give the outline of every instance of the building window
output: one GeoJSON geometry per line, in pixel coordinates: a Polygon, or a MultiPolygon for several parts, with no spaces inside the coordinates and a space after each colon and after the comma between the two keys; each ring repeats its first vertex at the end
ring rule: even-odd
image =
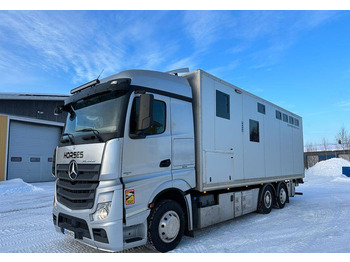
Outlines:
{"type": "Polygon", "coordinates": [[[40,162],[40,158],[36,157],[31,157],[30,160],[30,162],[40,162]]]}
{"type": "Polygon", "coordinates": [[[230,96],[220,91],[216,90],[216,116],[219,117],[227,119],[230,119],[230,96]]]}
{"type": "Polygon", "coordinates": [[[250,118],[249,122],[250,134],[250,141],[255,142],[259,142],[259,123],[258,121],[252,120],[250,118]]]}
{"type": "Polygon", "coordinates": [[[261,114],[265,114],[266,113],[265,109],[265,105],[258,103],[257,104],[258,108],[258,112],[263,113],[261,114]]]}
{"type": "Polygon", "coordinates": [[[298,119],[294,119],[294,122],[296,126],[299,126],[299,120],[298,119]]]}
{"type": "Polygon", "coordinates": [[[288,122],[288,116],[285,114],[283,114],[283,120],[284,122],[288,122]]]}
{"type": "Polygon", "coordinates": [[[22,161],[22,157],[11,157],[11,162],[21,162],[22,161]]]}
{"type": "Polygon", "coordinates": [[[276,110],[276,119],[277,119],[281,120],[282,118],[282,113],[281,112],[276,110]]]}
{"type": "MultiPolygon", "coordinates": [[[[153,109],[153,124],[151,128],[142,132],[142,134],[147,136],[150,135],[154,135],[163,133],[165,131],[166,123],[166,104],[162,101],[158,100],[154,100],[153,109]]],[[[138,132],[136,129],[138,117],[140,98],[136,97],[133,102],[132,109],[131,108],[130,129],[130,134],[135,134],[138,132]]]]}
{"type": "Polygon", "coordinates": [[[294,124],[294,118],[290,116],[289,117],[289,122],[290,124],[294,124]]]}

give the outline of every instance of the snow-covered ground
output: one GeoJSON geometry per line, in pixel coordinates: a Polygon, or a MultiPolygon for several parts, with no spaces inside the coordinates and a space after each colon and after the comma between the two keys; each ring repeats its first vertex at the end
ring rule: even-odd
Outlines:
{"type": "MultiPolygon", "coordinates": [[[[341,174],[341,166],[350,166],[350,162],[340,159],[331,159],[319,163],[306,171],[305,183],[297,188],[297,192],[303,192],[304,196],[295,196],[283,210],[274,209],[267,215],[254,213],[201,230],[195,231],[195,238],[185,237],[173,252],[287,252],[350,252],[350,179],[341,174]]],[[[27,184],[19,179],[0,182],[0,252],[101,252],[68,238],[54,230],[51,214],[54,188],[52,182],[46,183],[27,184]]],[[[150,252],[145,246],[125,251],[128,252],[150,252]]]]}

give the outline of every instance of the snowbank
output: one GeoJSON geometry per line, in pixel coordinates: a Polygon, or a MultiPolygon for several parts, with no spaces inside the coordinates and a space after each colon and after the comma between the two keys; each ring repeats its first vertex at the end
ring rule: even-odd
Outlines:
{"type": "Polygon", "coordinates": [[[43,191],[43,189],[36,187],[30,184],[26,183],[21,179],[13,179],[5,181],[0,181],[0,196],[4,196],[5,195],[23,193],[34,192],[43,191]]]}
{"type": "Polygon", "coordinates": [[[342,167],[345,166],[350,167],[350,162],[341,158],[334,158],[327,160],[318,162],[317,164],[310,168],[305,171],[305,174],[306,178],[317,179],[315,178],[322,179],[327,179],[332,181],[330,182],[350,182],[350,178],[349,178],[342,174],[342,167]]]}

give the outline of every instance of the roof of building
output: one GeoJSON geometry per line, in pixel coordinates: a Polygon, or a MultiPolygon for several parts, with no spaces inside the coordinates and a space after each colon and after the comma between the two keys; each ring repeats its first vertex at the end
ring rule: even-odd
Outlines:
{"type": "Polygon", "coordinates": [[[339,144],[329,144],[325,147],[324,145],[320,145],[314,144],[310,146],[306,145],[304,147],[304,152],[313,152],[330,151],[336,151],[343,150],[342,146],[339,144]]]}
{"type": "Polygon", "coordinates": [[[56,94],[46,94],[40,93],[36,94],[26,93],[0,93],[0,100],[49,100],[58,101],[67,99],[69,96],[70,95],[56,94]]]}

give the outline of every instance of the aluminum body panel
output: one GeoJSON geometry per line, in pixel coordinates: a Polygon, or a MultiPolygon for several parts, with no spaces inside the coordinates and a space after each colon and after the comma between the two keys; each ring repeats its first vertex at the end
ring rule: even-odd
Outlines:
{"type": "Polygon", "coordinates": [[[195,131],[196,189],[202,192],[230,187],[236,187],[304,177],[303,152],[302,146],[303,140],[302,121],[301,117],[209,74],[201,70],[198,70],[182,76],[188,80],[192,88],[195,131]],[[229,119],[216,116],[216,90],[220,91],[229,96],[229,119]],[[226,164],[215,167],[216,157],[207,157],[207,152],[218,153],[233,151],[233,166],[226,164]],[[254,120],[259,122],[259,142],[250,142],[250,119],[254,120]],[[299,126],[292,125],[276,118],[276,110],[293,117],[299,120],[299,126]],[[265,114],[258,112],[257,103],[262,103],[266,107],[265,114]]]}
{"type": "Polygon", "coordinates": [[[233,193],[226,193],[224,194],[220,194],[219,197],[219,203],[216,205],[211,206],[202,208],[199,209],[199,213],[198,224],[199,228],[202,228],[218,223],[231,219],[234,217],[234,210],[233,193]]]}
{"type": "Polygon", "coordinates": [[[258,199],[259,193],[259,189],[257,188],[258,189],[254,189],[247,191],[242,191],[242,206],[243,214],[247,214],[253,212],[257,210],[258,199]]]}
{"type": "Polygon", "coordinates": [[[234,195],[234,200],[235,198],[234,205],[234,217],[238,217],[242,215],[243,215],[242,200],[242,193],[240,192],[235,192],[234,195]]]}

